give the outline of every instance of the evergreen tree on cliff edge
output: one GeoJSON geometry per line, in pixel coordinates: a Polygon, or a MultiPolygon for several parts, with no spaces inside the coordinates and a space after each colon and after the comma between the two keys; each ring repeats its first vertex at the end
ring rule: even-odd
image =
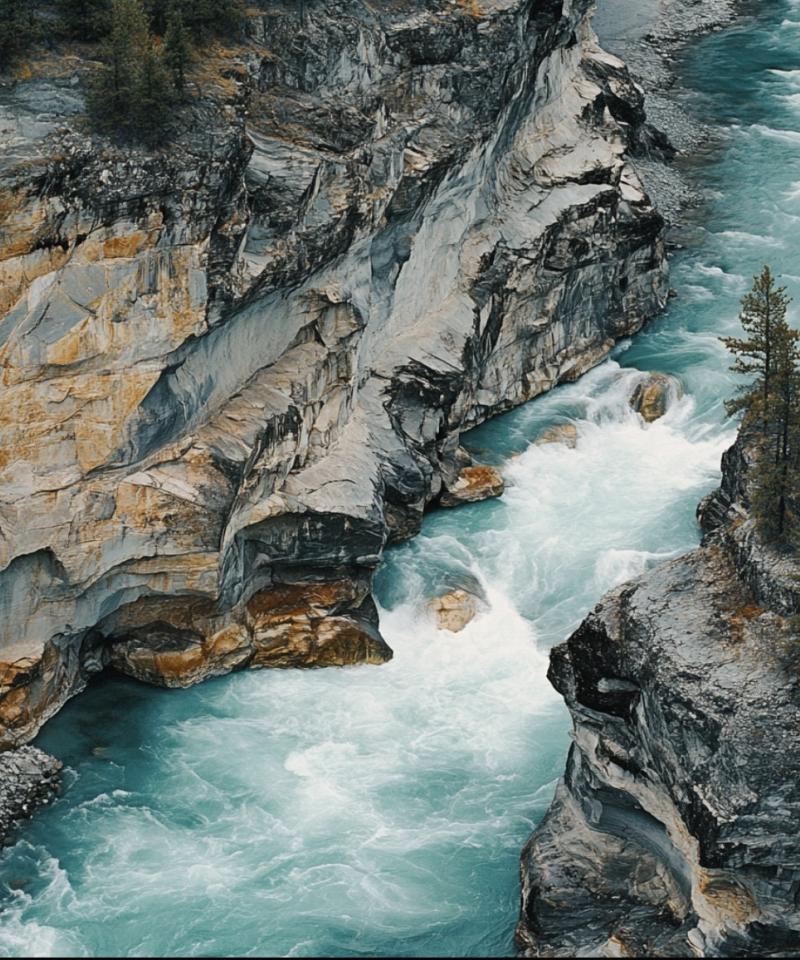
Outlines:
{"type": "Polygon", "coordinates": [[[771,269],[766,265],[742,301],[741,323],[746,336],[742,338],[721,338],[736,359],[731,368],[737,374],[755,375],[726,406],[729,413],[743,412],[743,427],[755,452],[754,467],[750,478],[751,508],[761,534],[766,540],[783,545],[795,544],[798,538],[798,523],[794,503],[800,490],[800,333],[790,328],[787,321],[787,309],[790,302],[783,287],[777,287],[771,269]]]}
{"type": "Polygon", "coordinates": [[[88,102],[91,118],[98,128],[110,133],[122,133],[139,137],[149,144],[158,143],[166,124],[171,95],[168,77],[161,53],[156,47],[141,0],[112,0],[110,34],[104,50],[106,63],[90,89],[88,102]]]}

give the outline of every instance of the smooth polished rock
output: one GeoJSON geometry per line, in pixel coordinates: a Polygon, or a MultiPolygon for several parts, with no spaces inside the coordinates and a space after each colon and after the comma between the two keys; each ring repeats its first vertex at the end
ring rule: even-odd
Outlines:
{"type": "Polygon", "coordinates": [[[429,603],[429,607],[435,617],[439,629],[454,633],[461,632],[476,616],[480,608],[481,602],[478,597],[463,590],[459,589],[433,599],[429,603]]]}

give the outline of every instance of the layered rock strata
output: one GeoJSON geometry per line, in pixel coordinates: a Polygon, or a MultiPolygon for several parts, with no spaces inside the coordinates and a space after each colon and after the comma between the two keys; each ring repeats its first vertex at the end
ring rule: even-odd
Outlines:
{"type": "Polygon", "coordinates": [[[379,633],[370,582],[386,542],[415,534],[425,511],[468,465],[458,443],[460,431],[582,373],[662,307],[666,296],[662,227],[628,158],[643,119],[641,96],[620,61],[599,49],[589,23],[590,0],[419,0],[376,4],[335,0],[309,4],[303,25],[294,5],[270,4],[250,17],[247,44],[210,50],[191,81],[199,92],[177,118],[172,145],[152,154],[88,136],[80,90],[88,66],[76,56],[37,61],[0,90],[0,654],[0,746],[22,744],[105,664],[150,682],[180,686],[236,668],[379,662],[392,655],[379,633]]]}
{"type": "Polygon", "coordinates": [[[741,442],[725,455],[723,488],[701,504],[701,517],[707,533],[701,548],[609,593],[568,641],[553,650],[549,677],[566,700],[574,719],[574,741],[553,804],[523,853],[520,944],[526,956],[796,956],[800,950],[800,757],[797,750],[800,711],[800,641],[794,616],[800,607],[800,566],[794,558],[762,545],[746,508],[747,445],[741,442]]]}

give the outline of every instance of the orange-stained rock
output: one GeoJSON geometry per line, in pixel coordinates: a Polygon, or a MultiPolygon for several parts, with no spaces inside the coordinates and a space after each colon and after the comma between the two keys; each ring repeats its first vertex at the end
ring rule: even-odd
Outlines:
{"type": "Polygon", "coordinates": [[[352,605],[357,599],[359,603],[363,598],[355,582],[350,580],[339,580],[315,583],[277,584],[254,595],[245,606],[253,624],[264,620],[284,618],[316,611],[316,615],[323,615],[325,611],[332,611],[342,604],[352,605]]]}
{"type": "Polygon", "coordinates": [[[679,398],[682,394],[680,385],[675,378],[661,373],[649,373],[646,378],[637,384],[629,400],[631,407],[642,416],[647,423],[651,423],[665,415],[671,400],[679,398]]]}
{"type": "Polygon", "coordinates": [[[478,612],[480,604],[479,598],[462,589],[458,589],[429,601],[429,607],[435,616],[439,629],[455,633],[460,632],[474,619],[478,612]]]}
{"type": "Polygon", "coordinates": [[[255,651],[251,667],[317,667],[350,665],[359,663],[380,664],[392,659],[392,652],[377,631],[350,617],[335,617],[317,618],[300,615],[284,620],[263,620],[254,633],[255,651]]]}
{"type": "Polygon", "coordinates": [[[452,507],[463,503],[474,502],[501,496],[504,491],[504,481],[499,471],[493,467],[484,465],[464,467],[460,470],[455,481],[441,494],[440,503],[442,507],[452,507]]]}
{"type": "Polygon", "coordinates": [[[111,645],[110,665],[124,674],[156,685],[168,687],[187,687],[211,677],[226,674],[246,663],[253,651],[248,631],[240,625],[231,625],[204,639],[192,632],[170,629],[169,625],[157,623],[148,628],[140,628],[132,638],[111,645]]]}
{"type": "Polygon", "coordinates": [[[577,446],[578,435],[577,426],[571,423],[561,425],[557,425],[546,430],[536,439],[535,444],[539,445],[560,444],[573,449],[577,446]]]}
{"type": "Polygon", "coordinates": [[[86,641],[79,650],[66,652],[50,642],[36,649],[32,646],[25,650],[12,648],[3,652],[4,659],[0,663],[0,750],[21,745],[31,740],[43,723],[57,712],[66,701],[84,688],[90,675],[102,669],[93,638],[86,641]]]}
{"type": "Polygon", "coordinates": [[[308,667],[387,662],[393,655],[369,617],[358,609],[364,600],[364,592],[351,580],[301,584],[279,584],[258,592],[246,605],[222,615],[207,598],[145,598],[125,606],[105,620],[102,626],[109,634],[109,663],[114,669],[140,680],[164,687],[184,687],[245,667],[308,667]]]}

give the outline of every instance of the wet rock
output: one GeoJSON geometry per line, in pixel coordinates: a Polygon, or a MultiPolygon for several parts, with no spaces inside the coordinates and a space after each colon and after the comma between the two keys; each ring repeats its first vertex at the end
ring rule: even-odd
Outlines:
{"type": "Polygon", "coordinates": [[[457,633],[464,629],[476,616],[482,604],[478,597],[464,590],[458,589],[434,599],[429,603],[429,607],[435,616],[439,629],[457,633]]]}
{"type": "Polygon", "coordinates": [[[535,441],[536,445],[561,444],[573,449],[577,446],[578,436],[577,425],[570,423],[558,425],[545,430],[535,441]]]}
{"type": "Polygon", "coordinates": [[[35,747],[25,746],[0,755],[0,844],[5,842],[14,823],[31,815],[37,807],[50,801],[59,790],[62,763],[35,747]]]}
{"type": "Polygon", "coordinates": [[[444,507],[453,507],[461,504],[480,501],[501,496],[504,491],[504,482],[501,474],[495,467],[482,465],[466,467],[459,471],[455,480],[441,495],[440,504],[444,507]]]}
{"type": "Polygon", "coordinates": [[[649,373],[646,378],[637,384],[629,400],[631,408],[641,415],[647,423],[651,423],[665,415],[671,402],[682,395],[681,387],[676,379],[661,373],[649,373]]]}
{"type": "Polygon", "coordinates": [[[162,601],[135,605],[117,614],[104,625],[111,632],[109,665],[118,671],[139,680],[165,687],[185,687],[240,668],[337,666],[359,663],[380,664],[392,658],[392,652],[379,633],[376,607],[354,580],[276,585],[253,596],[243,607],[222,616],[212,607],[195,598],[181,603],[162,601]]]}

